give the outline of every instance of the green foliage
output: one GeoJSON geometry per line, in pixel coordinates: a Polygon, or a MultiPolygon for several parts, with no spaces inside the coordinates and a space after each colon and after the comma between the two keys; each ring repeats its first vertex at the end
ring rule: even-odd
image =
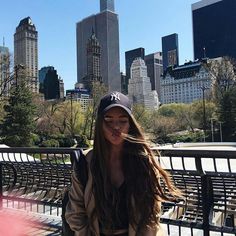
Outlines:
{"type": "Polygon", "coordinates": [[[196,131],[194,132],[182,132],[182,135],[181,133],[177,133],[168,135],[168,139],[170,143],[185,142],[203,142],[204,138],[204,135],[202,131],[196,131]]]}
{"type": "MultiPolygon", "coordinates": [[[[201,100],[197,100],[199,101],[196,101],[191,104],[191,108],[193,113],[193,118],[196,125],[195,127],[199,128],[203,128],[204,119],[203,114],[203,101],[201,100]]],[[[216,113],[217,107],[215,103],[211,101],[206,100],[205,103],[205,110],[206,128],[209,129],[210,127],[210,122],[211,118],[215,118],[216,120],[216,113]]]]}
{"type": "Polygon", "coordinates": [[[40,141],[40,136],[38,134],[32,133],[31,135],[32,145],[38,146],[39,145],[41,140],[40,141]]]}
{"type": "Polygon", "coordinates": [[[32,102],[32,95],[29,89],[23,81],[17,85],[19,86],[12,88],[9,100],[9,104],[5,105],[4,108],[6,115],[1,126],[1,135],[5,144],[11,146],[32,146],[31,134],[34,130],[35,126],[34,118],[35,108],[34,104],[32,102]]]}
{"type": "Polygon", "coordinates": [[[5,104],[6,106],[6,101],[0,98],[0,123],[2,123],[6,114],[5,110],[4,109],[5,104]]]}
{"type": "Polygon", "coordinates": [[[165,117],[160,115],[156,117],[155,118],[153,124],[152,132],[154,139],[153,141],[161,144],[166,142],[170,142],[168,136],[170,134],[177,131],[176,123],[177,123],[175,118],[173,117],[165,117]]]}
{"type": "Polygon", "coordinates": [[[222,99],[219,101],[218,106],[218,110],[217,112],[219,120],[222,121],[222,128],[224,139],[224,141],[235,141],[236,129],[236,86],[232,86],[231,89],[230,89],[226,91],[222,94],[222,99]]]}
{"type": "Polygon", "coordinates": [[[158,114],[161,116],[169,118],[173,118],[177,121],[175,123],[176,127],[176,130],[189,130],[193,131],[193,130],[195,127],[193,116],[193,111],[190,104],[178,103],[174,103],[170,104],[162,105],[158,111],[158,114]]]}
{"type": "Polygon", "coordinates": [[[58,140],[54,139],[50,139],[42,141],[43,142],[39,145],[42,147],[59,147],[59,143],[58,140]]]}
{"type": "Polygon", "coordinates": [[[84,122],[82,134],[87,136],[89,140],[93,138],[93,134],[94,128],[97,112],[97,110],[101,97],[107,93],[108,89],[104,84],[97,81],[95,82],[93,82],[92,87],[91,95],[92,97],[92,101],[84,115],[84,122]]]}
{"type": "Polygon", "coordinates": [[[58,135],[60,134],[68,136],[75,136],[73,135],[81,132],[84,118],[84,115],[81,109],[80,103],[73,101],[67,100],[65,101],[48,101],[42,102],[37,106],[39,107],[38,112],[37,129],[36,127],[37,133],[41,133],[45,135],[45,136],[58,135]]]}
{"type": "Polygon", "coordinates": [[[158,114],[165,117],[172,117],[176,116],[176,108],[179,107],[179,104],[174,103],[172,104],[165,104],[160,107],[158,111],[158,114]]]}
{"type": "Polygon", "coordinates": [[[142,105],[137,104],[133,106],[133,114],[135,118],[140,125],[144,130],[144,131],[148,132],[152,127],[153,121],[153,116],[155,112],[156,111],[152,111],[149,109],[144,109],[146,108],[142,105]]]}
{"type": "Polygon", "coordinates": [[[47,135],[41,134],[40,138],[40,142],[37,144],[38,146],[47,147],[73,147],[71,146],[75,145],[75,139],[70,136],[69,136],[62,134],[47,135]]]}
{"type": "Polygon", "coordinates": [[[77,146],[78,147],[85,148],[89,148],[91,146],[89,141],[88,138],[84,135],[79,135],[81,136],[76,136],[77,146]]]}
{"type": "Polygon", "coordinates": [[[64,136],[66,137],[59,138],[57,139],[59,143],[59,146],[62,147],[73,147],[71,146],[75,145],[75,141],[72,137],[68,136],[64,136]]]}
{"type": "Polygon", "coordinates": [[[225,92],[229,90],[235,82],[235,73],[236,65],[235,61],[231,58],[227,57],[223,57],[222,59],[214,60],[210,63],[209,67],[211,74],[213,77],[213,93],[212,91],[213,96],[213,100],[217,103],[223,98],[225,92]]]}
{"type": "Polygon", "coordinates": [[[222,127],[223,141],[235,141],[236,129],[236,78],[235,74],[236,68],[236,64],[234,60],[225,56],[224,58],[212,62],[210,66],[210,70],[212,74],[214,79],[213,86],[213,101],[215,102],[217,109],[215,118],[216,122],[218,121],[222,123],[222,127]]]}

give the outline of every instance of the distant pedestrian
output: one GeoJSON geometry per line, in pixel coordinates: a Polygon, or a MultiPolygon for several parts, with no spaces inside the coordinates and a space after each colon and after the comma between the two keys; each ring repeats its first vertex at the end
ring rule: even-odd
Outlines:
{"type": "Polygon", "coordinates": [[[159,222],[161,210],[161,200],[173,201],[177,197],[179,193],[170,180],[167,173],[160,166],[145,139],[140,127],[133,116],[131,110],[131,105],[128,97],[119,92],[113,92],[104,96],[101,100],[98,110],[95,131],[93,150],[86,155],[86,159],[88,164],[88,179],[85,189],[73,173],[72,176],[72,186],[69,195],[69,202],[67,206],[66,217],[67,221],[77,236],[104,236],[108,235],[129,236],[151,236],[162,235],[159,222]],[[160,178],[163,179],[169,191],[164,191],[163,187],[160,183],[160,178]]]}

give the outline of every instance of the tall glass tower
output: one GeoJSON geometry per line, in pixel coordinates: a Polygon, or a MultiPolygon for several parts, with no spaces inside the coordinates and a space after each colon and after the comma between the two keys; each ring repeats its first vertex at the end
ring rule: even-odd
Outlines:
{"type": "Polygon", "coordinates": [[[101,49],[101,74],[102,80],[107,87],[109,91],[115,90],[120,91],[121,89],[120,65],[119,50],[119,33],[118,16],[115,12],[111,11],[114,7],[114,1],[108,0],[100,0],[101,12],[95,15],[90,16],[77,23],[76,28],[77,57],[77,79],[78,83],[83,83],[83,78],[87,76],[87,43],[93,31],[96,37],[99,42],[101,49]]]}
{"type": "Polygon", "coordinates": [[[178,34],[175,33],[173,34],[162,37],[162,44],[163,62],[163,70],[167,70],[165,69],[169,66],[179,65],[179,55],[178,38],[178,34]]]}
{"type": "Polygon", "coordinates": [[[192,17],[193,33],[194,55],[194,59],[199,59],[207,57],[209,58],[213,58],[225,56],[229,56],[236,59],[236,29],[235,25],[236,19],[236,0],[203,0],[196,3],[192,4],[192,17]]]}
{"type": "Polygon", "coordinates": [[[114,6],[114,0],[100,0],[100,12],[108,10],[109,11],[115,12],[113,11],[115,11],[114,6]]]}

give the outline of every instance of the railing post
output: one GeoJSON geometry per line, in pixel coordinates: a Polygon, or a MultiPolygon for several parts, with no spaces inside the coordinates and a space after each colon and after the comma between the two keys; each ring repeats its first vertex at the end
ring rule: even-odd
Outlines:
{"type": "Polygon", "coordinates": [[[203,236],[210,236],[210,222],[212,218],[212,214],[213,198],[213,188],[211,178],[203,171],[202,166],[201,158],[200,157],[196,157],[195,159],[196,167],[197,171],[200,173],[201,179],[201,191],[202,203],[203,223],[203,236]]]}
{"type": "Polygon", "coordinates": [[[3,205],[3,199],[2,195],[3,193],[2,184],[3,186],[2,180],[3,182],[2,173],[2,163],[0,163],[0,211],[2,209],[3,205]]]}
{"type": "Polygon", "coordinates": [[[210,236],[210,222],[212,218],[212,207],[213,203],[212,184],[210,176],[204,175],[201,176],[202,194],[202,201],[203,219],[203,228],[204,236],[210,236]]]}

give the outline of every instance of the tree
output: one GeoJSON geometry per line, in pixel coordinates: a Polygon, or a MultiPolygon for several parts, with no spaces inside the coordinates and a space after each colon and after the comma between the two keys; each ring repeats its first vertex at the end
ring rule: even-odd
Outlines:
{"type": "MultiPolygon", "coordinates": [[[[203,104],[201,100],[199,100],[190,104],[191,109],[193,114],[193,119],[196,127],[197,127],[202,129],[204,125],[203,108],[203,104]]],[[[209,129],[210,127],[210,122],[211,118],[217,119],[216,114],[217,107],[216,106],[214,102],[206,100],[205,103],[205,110],[206,128],[209,129]]]]}
{"type": "Polygon", "coordinates": [[[9,52],[6,52],[6,54],[1,56],[0,59],[0,98],[5,97],[9,92],[11,82],[14,78],[13,74],[14,72],[12,74],[10,73],[11,61],[11,56],[9,52]]]}
{"type": "Polygon", "coordinates": [[[159,116],[155,118],[153,124],[153,128],[152,130],[154,138],[154,141],[161,144],[167,142],[169,142],[168,135],[177,131],[176,124],[177,123],[176,118],[172,117],[166,117],[161,115],[157,115],[159,116]]]}
{"type": "Polygon", "coordinates": [[[223,137],[224,141],[235,141],[236,133],[236,87],[232,85],[232,87],[223,93],[221,99],[218,103],[218,108],[217,113],[219,121],[222,122],[222,129],[223,137]]]}
{"type": "Polygon", "coordinates": [[[54,100],[55,101],[50,101],[38,102],[38,105],[37,132],[46,135],[44,136],[49,136],[53,134],[62,134],[69,135],[73,138],[75,134],[81,133],[82,128],[81,128],[84,117],[81,110],[81,106],[79,102],[68,101],[54,100]]]}
{"type": "Polygon", "coordinates": [[[92,98],[92,102],[88,107],[86,112],[85,113],[85,117],[83,130],[83,134],[87,136],[90,139],[92,139],[93,130],[94,128],[94,124],[96,117],[98,106],[101,98],[108,90],[106,86],[102,83],[97,81],[92,83],[92,89],[91,94],[92,98]]]}
{"type": "Polygon", "coordinates": [[[162,105],[158,111],[158,114],[164,117],[170,117],[175,118],[176,122],[176,130],[192,130],[190,131],[194,132],[195,125],[193,117],[193,111],[190,104],[178,103],[171,103],[173,104],[168,104],[162,105]]]}
{"type": "Polygon", "coordinates": [[[235,78],[236,64],[233,59],[226,57],[221,58],[223,59],[212,61],[210,64],[210,70],[213,75],[214,80],[213,85],[213,98],[217,108],[216,112],[218,121],[222,122],[222,132],[224,135],[224,141],[229,141],[233,140],[236,130],[236,113],[235,109],[236,105],[236,76],[235,78]]]}
{"type": "Polygon", "coordinates": [[[234,60],[228,57],[224,57],[217,60],[212,60],[209,64],[209,69],[211,74],[213,78],[213,99],[217,104],[223,97],[225,92],[229,90],[231,87],[235,85],[235,78],[236,80],[235,74],[236,68],[236,64],[234,60]]]}
{"type": "MultiPolygon", "coordinates": [[[[56,115],[63,105],[61,104],[63,103],[58,100],[53,100],[55,101],[38,101],[37,108],[37,129],[36,127],[37,132],[46,136],[57,133],[58,132],[58,128],[57,125],[54,124],[57,123],[56,116],[56,115]]],[[[64,133],[64,132],[66,128],[66,123],[62,123],[60,126],[60,130],[59,128],[60,133],[64,133]]],[[[64,118],[64,117],[65,116],[61,117],[64,118]]]]}
{"type": "Polygon", "coordinates": [[[4,106],[4,108],[6,115],[1,126],[1,134],[4,143],[10,146],[31,146],[31,135],[34,130],[35,126],[34,116],[35,108],[34,104],[32,102],[32,94],[30,90],[26,85],[25,81],[22,81],[12,88],[10,94],[9,100],[8,104],[4,106]]]}
{"type": "Polygon", "coordinates": [[[145,106],[140,104],[134,104],[132,110],[133,108],[133,114],[136,119],[140,125],[145,131],[145,132],[149,132],[150,129],[152,129],[152,125],[153,113],[155,113],[155,111],[151,111],[150,109],[145,109],[145,106]]]}

